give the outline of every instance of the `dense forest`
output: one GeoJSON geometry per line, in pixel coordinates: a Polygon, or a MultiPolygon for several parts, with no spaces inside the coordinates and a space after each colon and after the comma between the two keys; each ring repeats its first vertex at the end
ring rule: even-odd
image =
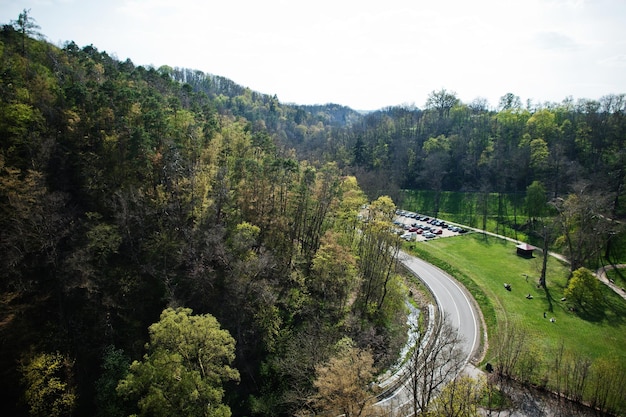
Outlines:
{"type": "Polygon", "coordinates": [[[376,367],[383,369],[394,361],[405,333],[404,291],[394,271],[396,243],[385,227],[396,209],[389,197],[371,203],[368,227],[360,227],[358,215],[366,200],[354,177],[343,175],[336,164],[301,160],[272,133],[282,123],[290,136],[302,127],[324,129],[358,115],[344,108],[281,106],[274,97],[257,94],[218,77],[202,77],[203,91],[177,78],[185,72],[141,67],[117,60],[91,46],[80,48],[71,42],[61,48],[33,38],[19,25],[5,25],[1,31],[0,176],[0,249],[2,256],[1,366],[4,407],[12,415],[87,415],[178,414],[160,402],[176,381],[188,381],[193,398],[228,404],[209,415],[247,414],[276,415],[312,407],[314,369],[346,345],[371,352],[376,367]],[[172,322],[181,323],[181,340],[194,340],[182,330],[182,323],[197,321],[215,334],[225,350],[220,358],[191,358],[180,352],[172,361],[195,371],[171,381],[182,370],[157,376],[162,384],[159,394],[141,381],[161,368],[173,337],[172,322]],[[205,375],[210,360],[219,368],[205,390],[198,390],[197,374],[205,375]]]}
{"type": "Polygon", "coordinates": [[[275,142],[281,146],[295,149],[300,158],[315,161],[333,161],[346,172],[357,175],[362,188],[371,198],[383,194],[396,194],[399,189],[421,189],[455,191],[482,191],[523,194],[533,181],[542,181],[551,198],[564,197],[580,182],[592,183],[596,189],[612,196],[610,211],[616,214],[625,214],[620,198],[624,192],[626,157],[623,146],[626,133],[626,94],[606,95],[597,100],[566,98],[560,103],[523,103],[519,97],[509,92],[502,96],[495,110],[484,100],[479,98],[468,104],[462,103],[454,92],[443,89],[431,92],[423,109],[409,106],[388,107],[365,115],[337,105],[313,106],[293,106],[280,104],[275,97],[259,94],[238,86],[225,79],[190,70],[168,68],[168,72],[176,80],[187,83],[195,90],[219,97],[217,107],[262,124],[272,135],[275,142]]]}
{"type": "Polygon", "coordinates": [[[210,415],[287,415],[324,410],[315,397],[320,366],[351,351],[372,355],[372,369],[383,370],[394,362],[406,335],[405,288],[394,267],[399,243],[387,229],[405,189],[525,194],[538,188],[547,202],[578,193],[599,201],[606,216],[624,216],[626,95],[614,95],[599,99],[524,106],[514,94],[504,95],[496,112],[480,100],[465,105],[449,90],[433,91],[423,109],[396,106],[364,115],[340,105],[305,106],[281,103],[276,96],[258,93],[224,78],[189,69],[139,66],[115,58],[91,45],[80,47],[71,41],[60,47],[41,40],[26,12],[17,21],[2,26],[0,34],[0,278],[0,382],[9,415],[175,415],[184,407],[189,415],[201,415],[208,410],[193,410],[194,403],[211,402],[210,415]],[[221,353],[202,356],[200,348],[179,351],[171,346],[192,345],[197,337],[190,322],[208,332],[221,353]],[[187,402],[176,406],[167,395],[173,391],[187,402]],[[158,389],[146,385],[146,380],[159,381],[158,389]]]}

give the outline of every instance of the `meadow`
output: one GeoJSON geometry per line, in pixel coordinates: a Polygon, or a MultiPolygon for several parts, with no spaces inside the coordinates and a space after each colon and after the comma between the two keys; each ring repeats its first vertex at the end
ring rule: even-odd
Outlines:
{"type": "MultiPolygon", "coordinates": [[[[537,252],[531,260],[516,256],[515,243],[473,232],[468,235],[435,240],[414,245],[412,250],[407,244],[408,250],[448,271],[465,285],[474,295],[484,314],[490,339],[496,337],[498,330],[514,323],[522,326],[534,348],[542,355],[549,357],[562,345],[570,354],[591,359],[606,358],[616,359],[622,363],[626,363],[626,352],[623,348],[626,344],[626,301],[602,284],[603,301],[597,308],[587,311],[577,308],[567,300],[562,301],[569,274],[569,268],[554,258],[548,260],[547,289],[537,286],[541,268],[541,254],[537,252]],[[504,289],[504,283],[511,284],[511,292],[504,289]],[[530,294],[532,299],[525,298],[530,294]]],[[[484,362],[492,361],[494,352],[488,349],[484,362]]]]}

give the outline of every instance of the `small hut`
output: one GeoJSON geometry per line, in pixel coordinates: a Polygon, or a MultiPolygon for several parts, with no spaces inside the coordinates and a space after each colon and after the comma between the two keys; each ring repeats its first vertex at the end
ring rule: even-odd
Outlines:
{"type": "Polygon", "coordinates": [[[533,252],[536,248],[526,243],[522,243],[516,246],[517,250],[517,255],[526,258],[532,258],[533,256],[533,252]]]}

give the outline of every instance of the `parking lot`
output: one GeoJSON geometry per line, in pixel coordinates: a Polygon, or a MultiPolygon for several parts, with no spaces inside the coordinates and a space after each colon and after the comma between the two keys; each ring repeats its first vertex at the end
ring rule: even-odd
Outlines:
{"type": "Polygon", "coordinates": [[[465,233],[466,230],[456,225],[438,219],[412,212],[398,210],[394,219],[394,224],[397,228],[396,232],[399,236],[408,241],[424,241],[444,237],[456,236],[465,233]]]}

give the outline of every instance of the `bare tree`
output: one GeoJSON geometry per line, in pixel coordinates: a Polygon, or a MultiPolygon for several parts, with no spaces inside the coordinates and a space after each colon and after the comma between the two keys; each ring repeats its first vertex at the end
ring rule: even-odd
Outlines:
{"type": "Polygon", "coordinates": [[[589,378],[592,364],[591,359],[577,355],[571,355],[566,361],[564,365],[565,369],[564,392],[566,396],[577,402],[582,402],[583,398],[589,378]]]}
{"type": "Polygon", "coordinates": [[[527,338],[524,329],[513,323],[509,323],[506,327],[499,329],[495,339],[494,346],[497,361],[495,367],[496,373],[501,379],[513,377],[519,362],[524,355],[528,348],[527,338]]]}
{"type": "Polygon", "coordinates": [[[429,95],[426,102],[426,108],[436,110],[438,113],[440,118],[447,117],[453,107],[459,103],[459,100],[456,95],[456,92],[452,91],[448,91],[443,87],[440,91],[432,91],[429,95]]]}
{"type": "Polygon", "coordinates": [[[575,185],[576,192],[571,194],[565,199],[555,199],[552,203],[559,213],[557,220],[561,235],[557,241],[565,244],[572,272],[589,262],[598,259],[612,234],[619,227],[608,216],[609,199],[607,195],[592,188],[591,184],[581,182],[575,185]]]}
{"type": "Polygon", "coordinates": [[[435,323],[431,331],[424,330],[419,332],[415,348],[409,359],[408,367],[409,377],[405,383],[409,393],[414,415],[427,413],[432,401],[444,385],[454,379],[459,373],[465,364],[466,355],[461,346],[462,338],[456,328],[450,323],[448,317],[444,316],[441,321],[435,323]]]}
{"type": "Polygon", "coordinates": [[[591,389],[591,405],[604,412],[609,413],[619,414],[619,404],[623,394],[622,390],[626,382],[626,368],[618,359],[612,358],[610,359],[603,358],[596,359],[592,366],[591,371],[590,383],[591,389]]]}

